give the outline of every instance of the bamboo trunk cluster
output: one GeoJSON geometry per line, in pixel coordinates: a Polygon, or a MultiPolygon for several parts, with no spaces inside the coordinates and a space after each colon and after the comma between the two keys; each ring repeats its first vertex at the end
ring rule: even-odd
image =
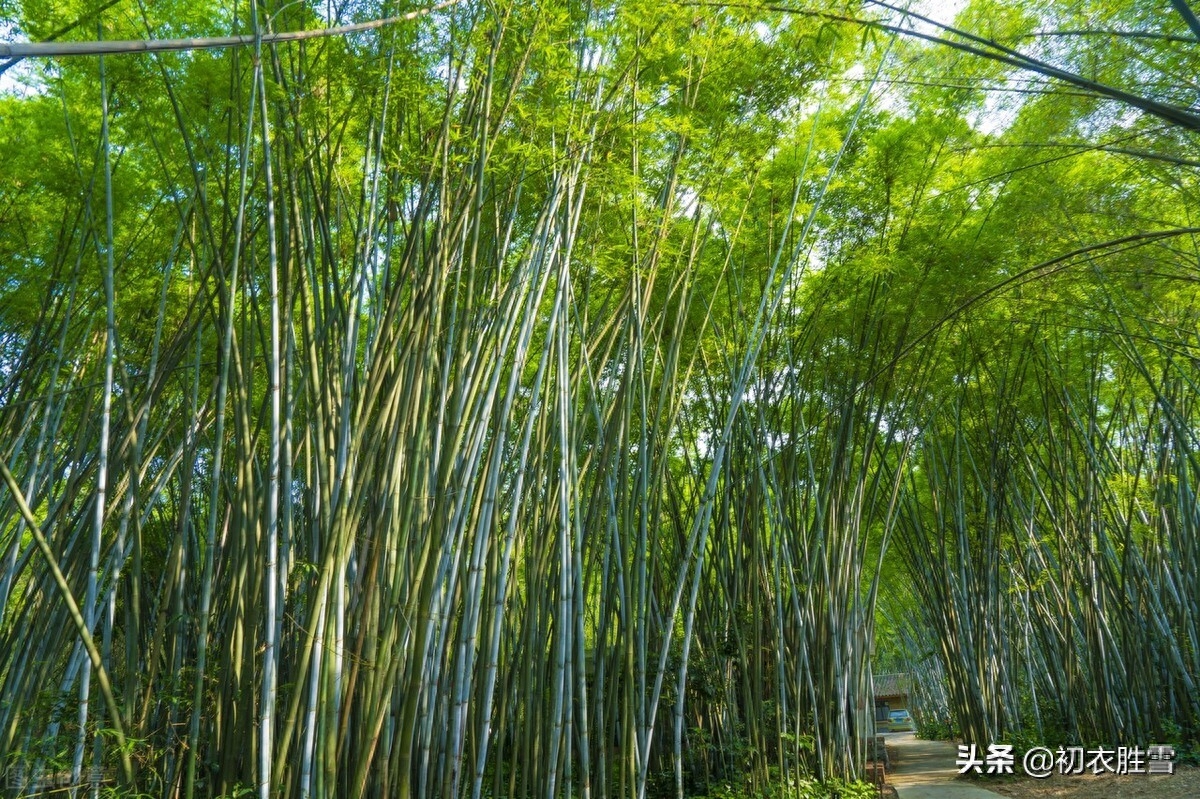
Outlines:
{"type": "Polygon", "coordinates": [[[800,101],[818,81],[845,72],[847,48],[802,14],[771,32],[794,37],[788,98],[749,96],[737,73],[769,68],[738,56],[765,36],[733,11],[670,6],[643,20],[616,8],[548,8],[457,2],[371,35],[287,43],[266,22],[300,10],[252,3],[249,48],[145,61],[157,116],[109,106],[108,59],[100,73],[98,121],[62,101],[82,140],[95,120],[95,163],[73,151],[80,193],[65,200],[56,250],[41,255],[52,278],[12,360],[0,364],[0,761],[19,795],[66,771],[77,785],[95,774],[160,797],[565,797],[643,799],[703,793],[711,783],[798,792],[805,781],[858,775],[871,722],[872,639],[892,539],[920,604],[908,640],[939,642],[925,686],[975,741],[1052,728],[1077,737],[1162,733],[1168,723],[1200,719],[1195,382],[1188,362],[1126,330],[1109,344],[1124,354],[1118,380],[1086,382],[1049,349],[1013,359],[1003,381],[964,379],[959,394],[925,406],[936,338],[896,336],[879,274],[855,284],[854,313],[831,321],[805,285],[825,204],[853,153],[891,43],[854,52],[874,73],[810,114],[800,101]],[[122,202],[122,158],[158,187],[151,203],[122,202]],[[228,79],[228,95],[215,103],[188,70],[228,79]]]}
{"type": "MultiPolygon", "coordinates": [[[[405,80],[417,34],[398,29],[379,37],[376,87],[349,89],[331,78],[333,55],[283,49],[256,27],[252,52],[234,53],[225,160],[203,161],[176,83],[165,67],[160,76],[191,165],[165,214],[176,232],[156,271],[153,335],[113,314],[130,282],[114,279],[113,174],[103,172],[104,210],[88,195],[64,231],[51,293],[6,386],[0,438],[8,488],[0,503],[0,762],[20,764],[18,793],[69,767],[76,785],[99,773],[159,796],[459,796],[657,796],[683,794],[717,780],[789,781],[854,774],[861,760],[870,599],[863,595],[862,509],[874,438],[859,427],[875,407],[846,390],[847,417],[808,424],[776,399],[802,390],[799,365],[767,390],[759,356],[806,261],[813,218],[836,167],[804,160],[780,236],[767,242],[744,222],[754,184],[680,208],[681,175],[699,160],[684,132],[659,142],[630,63],[587,63],[623,41],[584,44],[546,147],[529,148],[508,116],[520,104],[536,115],[540,46],[563,20],[470,22],[463,12],[456,53],[432,86],[405,80]],[[615,193],[607,161],[632,118],[631,194],[615,193]],[[107,327],[97,335],[86,302],[97,252],[104,267],[107,327]],[[608,279],[597,266],[615,217],[632,237],[608,279]],[[300,99],[343,89],[367,108],[351,127],[330,103],[300,99]],[[727,301],[755,307],[712,348],[712,330],[727,301]],[[762,425],[791,429],[785,454],[762,425]],[[103,713],[87,700],[97,678],[105,697],[103,713]],[[729,283],[762,268],[754,288],[729,283]],[[827,428],[838,443],[813,454],[827,428]],[[801,186],[819,198],[801,208],[801,186]]],[[[681,110],[691,112],[708,83],[712,50],[690,54],[681,110]]],[[[106,160],[110,111],[102,110],[106,160]]]]}
{"type": "Polygon", "coordinates": [[[1096,347],[1070,366],[1047,346],[1032,345],[997,376],[974,375],[930,422],[920,476],[908,478],[898,532],[903,558],[924,610],[908,640],[918,672],[940,671],[948,695],[929,704],[930,713],[953,719],[965,739],[984,743],[1010,739],[1033,743],[1102,741],[1111,746],[1158,741],[1186,742],[1200,725],[1200,706],[1196,689],[1198,541],[1195,489],[1198,465],[1192,367],[1161,340],[1148,348],[1131,337],[1119,337],[1116,353],[1096,347]],[[934,651],[927,645],[930,633],[940,644],[934,651]]]}

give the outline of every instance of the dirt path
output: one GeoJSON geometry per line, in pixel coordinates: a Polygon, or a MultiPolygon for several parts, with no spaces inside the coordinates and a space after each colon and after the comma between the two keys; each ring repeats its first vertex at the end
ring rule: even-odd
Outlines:
{"type": "Polygon", "coordinates": [[[985,779],[986,787],[958,779],[957,748],[953,743],[919,740],[911,732],[884,735],[892,762],[887,781],[895,788],[900,799],[1092,799],[1097,796],[1106,799],[1193,799],[1200,796],[1200,767],[1177,764],[1175,774],[1168,776],[1089,774],[1061,776],[1056,774],[1047,779],[1037,779],[1021,774],[985,779]]]}
{"type": "Polygon", "coordinates": [[[955,764],[957,749],[954,744],[944,742],[920,740],[912,733],[894,733],[886,736],[886,741],[892,761],[892,770],[888,775],[888,782],[895,787],[900,799],[1005,799],[1000,794],[956,780],[958,770],[955,764]]]}

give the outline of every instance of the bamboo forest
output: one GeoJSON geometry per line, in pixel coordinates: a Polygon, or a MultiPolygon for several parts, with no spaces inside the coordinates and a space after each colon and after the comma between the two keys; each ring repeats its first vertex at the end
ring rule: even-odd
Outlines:
{"type": "Polygon", "coordinates": [[[917,738],[1016,746],[1172,744],[1180,769],[1200,756],[1200,5],[1174,0],[0,0],[0,795],[222,799],[612,799],[869,797],[881,675],[907,679],[917,738]]]}

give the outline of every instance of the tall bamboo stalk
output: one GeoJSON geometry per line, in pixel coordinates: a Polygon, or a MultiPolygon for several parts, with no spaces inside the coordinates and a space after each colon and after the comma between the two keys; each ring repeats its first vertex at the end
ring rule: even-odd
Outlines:
{"type": "MultiPolygon", "coordinates": [[[[995,284],[927,330],[907,280],[876,265],[912,255],[901,231],[841,229],[885,111],[874,102],[893,45],[833,43],[812,19],[744,9],[665,6],[635,18],[626,7],[453,4],[356,38],[276,36],[318,25],[306,4],[249,3],[250,54],[161,60],[142,109],[103,100],[98,124],[64,99],[72,129],[98,159],[75,158],[80,195],[64,199],[53,288],[20,332],[29,349],[6,378],[0,418],[0,598],[0,756],[56,770],[55,753],[71,749],[79,778],[89,735],[95,763],[152,796],[367,797],[681,797],[735,781],[755,789],[856,775],[867,753],[876,600],[903,607],[887,576],[898,561],[922,602],[905,624],[910,641],[938,641],[926,685],[975,741],[1056,722],[1080,738],[1196,720],[1195,482],[1193,331],[1154,338],[1133,319],[1094,347],[1030,336],[997,364],[966,311],[1067,265],[1181,240],[1182,235],[1122,231],[995,284]],[[154,325],[125,324],[144,291],[142,272],[161,274],[154,325]],[[116,745],[104,744],[87,697],[94,676],[116,745]],[[852,60],[873,72],[850,96],[835,87],[852,60]],[[205,68],[225,82],[223,102],[206,111],[197,97],[215,91],[205,68]],[[1104,710],[1088,700],[1095,684],[1127,697],[1104,710]],[[101,238],[105,257],[100,280],[84,268],[101,238]],[[105,181],[105,232],[88,198],[105,181]],[[139,180],[162,196],[139,202],[139,180]]],[[[931,157],[916,196],[942,167],[931,157]]]]}

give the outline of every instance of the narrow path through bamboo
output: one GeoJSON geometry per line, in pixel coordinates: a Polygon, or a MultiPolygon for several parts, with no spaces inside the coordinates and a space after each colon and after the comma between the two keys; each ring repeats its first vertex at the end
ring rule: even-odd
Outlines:
{"type": "Polygon", "coordinates": [[[954,744],[945,742],[920,740],[912,733],[899,733],[886,736],[894,769],[888,776],[888,780],[896,789],[900,799],[1002,799],[1000,794],[956,780],[957,772],[955,765],[957,750],[954,744]]]}

